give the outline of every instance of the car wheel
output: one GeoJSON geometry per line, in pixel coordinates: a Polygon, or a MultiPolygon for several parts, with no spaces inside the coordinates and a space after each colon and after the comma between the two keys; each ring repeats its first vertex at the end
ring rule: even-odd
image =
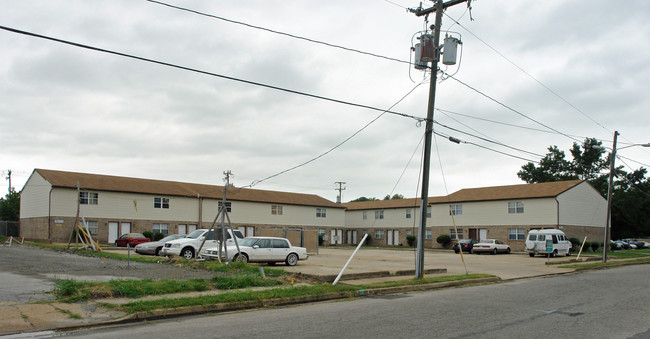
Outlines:
{"type": "Polygon", "coordinates": [[[192,248],[188,247],[189,248],[184,248],[181,252],[181,256],[188,260],[194,258],[194,251],[192,248]]]}
{"type": "Polygon", "coordinates": [[[510,254],[511,252],[511,248],[508,247],[506,251],[506,254],[510,254]]]}
{"type": "Polygon", "coordinates": [[[469,250],[469,254],[473,254],[473,250],[471,247],[469,250]]]}
{"type": "Polygon", "coordinates": [[[162,247],[157,247],[159,248],[156,248],[154,255],[155,256],[159,256],[160,250],[161,252],[162,247]]]}
{"type": "Polygon", "coordinates": [[[571,249],[568,249],[566,255],[567,256],[571,256],[571,249]]]}
{"type": "Polygon", "coordinates": [[[454,250],[454,251],[457,255],[460,251],[458,250],[454,250]]]}
{"type": "Polygon", "coordinates": [[[554,250],[551,255],[552,257],[556,257],[558,255],[558,251],[556,250],[554,250]]]}
{"type": "Polygon", "coordinates": [[[241,261],[245,263],[248,263],[249,261],[249,259],[247,255],[243,253],[240,255],[235,255],[234,260],[237,261],[237,260],[241,261]]]}
{"type": "Polygon", "coordinates": [[[535,253],[531,252],[529,254],[530,257],[534,257],[535,255],[535,253]]]}
{"type": "Polygon", "coordinates": [[[498,252],[496,248],[495,248],[492,253],[494,255],[496,255],[498,252]]]}
{"type": "Polygon", "coordinates": [[[298,257],[295,253],[291,253],[287,256],[286,261],[285,261],[288,266],[294,266],[297,264],[298,260],[298,257]]]}
{"type": "Polygon", "coordinates": [[[118,244],[116,240],[114,244],[116,248],[117,246],[118,248],[118,244]]]}

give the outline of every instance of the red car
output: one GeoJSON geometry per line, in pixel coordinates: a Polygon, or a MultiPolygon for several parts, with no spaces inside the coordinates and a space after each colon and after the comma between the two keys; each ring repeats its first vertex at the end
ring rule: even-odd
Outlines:
{"type": "Polygon", "coordinates": [[[141,243],[149,242],[151,240],[147,238],[142,234],[138,233],[128,233],[121,236],[116,240],[115,241],[115,246],[122,247],[126,247],[128,243],[129,247],[134,247],[137,245],[141,243]]]}

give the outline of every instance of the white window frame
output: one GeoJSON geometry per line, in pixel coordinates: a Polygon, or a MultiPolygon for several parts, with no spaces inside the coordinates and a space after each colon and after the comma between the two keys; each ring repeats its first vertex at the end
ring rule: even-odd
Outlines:
{"type": "Polygon", "coordinates": [[[375,210],[375,219],[384,219],[384,210],[375,210]]]}
{"type": "Polygon", "coordinates": [[[426,230],[425,235],[425,239],[432,239],[432,231],[430,230],[426,230]]]}
{"type": "Polygon", "coordinates": [[[463,239],[463,230],[462,228],[458,228],[458,239],[454,228],[450,228],[450,236],[451,240],[463,239]]]}
{"type": "MultiPolygon", "coordinates": [[[[232,212],[232,203],[229,201],[227,201],[225,202],[226,210],[228,213],[232,212]]],[[[223,207],[223,201],[219,201],[218,204],[218,210],[221,210],[223,207]]]]}
{"type": "Polygon", "coordinates": [[[170,200],[169,198],[161,197],[154,197],[154,208],[163,209],[169,209],[170,205],[170,200]]]}
{"type": "Polygon", "coordinates": [[[426,214],[427,218],[431,218],[432,215],[431,212],[432,214],[431,210],[431,206],[427,206],[426,214]]]}
{"type": "Polygon", "coordinates": [[[462,204],[450,204],[449,207],[449,215],[462,215],[462,204]]]}
{"type": "Polygon", "coordinates": [[[86,224],[91,235],[95,235],[98,234],[98,225],[99,227],[98,221],[90,220],[86,220],[86,224]]]}
{"type": "Polygon", "coordinates": [[[283,205],[271,205],[271,214],[274,215],[283,215],[283,205]]]}
{"type": "Polygon", "coordinates": [[[152,229],[153,234],[160,233],[167,235],[169,234],[169,224],[165,223],[154,223],[152,229]]]}
{"type": "Polygon", "coordinates": [[[363,220],[367,220],[368,215],[367,211],[363,211],[362,214],[362,218],[363,220]]]}
{"type": "Polygon", "coordinates": [[[523,214],[524,212],[524,202],[522,201],[511,201],[509,202],[508,203],[508,214],[523,214]]]}
{"type": "Polygon", "coordinates": [[[98,193],[96,192],[82,191],[80,192],[79,193],[79,200],[81,205],[98,205],[98,193]]]}
{"type": "Polygon", "coordinates": [[[316,217],[319,218],[326,218],[326,208],[316,208],[316,217]]]}
{"type": "Polygon", "coordinates": [[[384,230],[375,230],[375,239],[379,240],[384,239],[384,234],[385,234],[384,230]]]}
{"type": "Polygon", "coordinates": [[[405,215],[406,219],[411,219],[412,217],[412,209],[406,209],[405,215]]]}
{"type": "Polygon", "coordinates": [[[525,229],[523,228],[510,228],[508,231],[508,236],[509,240],[525,240],[525,229]]]}

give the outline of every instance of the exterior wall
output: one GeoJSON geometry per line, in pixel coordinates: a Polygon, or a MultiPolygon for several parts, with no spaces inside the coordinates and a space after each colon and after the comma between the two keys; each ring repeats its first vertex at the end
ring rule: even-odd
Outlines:
{"type": "Polygon", "coordinates": [[[583,182],[570,190],[559,195],[557,199],[560,207],[559,212],[559,221],[560,225],[576,225],[602,227],[604,228],[606,224],[607,202],[589,183],[583,182]]]}
{"type": "Polygon", "coordinates": [[[38,173],[34,172],[30,177],[21,192],[20,213],[20,218],[31,218],[48,216],[49,210],[49,196],[51,185],[38,173]]]}
{"type": "MultiPolygon", "coordinates": [[[[453,203],[462,205],[462,215],[455,215],[454,220],[457,225],[489,226],[496,225],[557,225],[557,204],[554,198],[545,198],[541,199],[523,199],[473,202],[453,203]],[[524,213],[518,214],[508,214],[508,203],[513,201],[522,201],[524,205],[524,213]]],[[[449,214],[449,204],[436,204],[432,206],[432,226],[453,226],[452,220],[449,214]]]]}

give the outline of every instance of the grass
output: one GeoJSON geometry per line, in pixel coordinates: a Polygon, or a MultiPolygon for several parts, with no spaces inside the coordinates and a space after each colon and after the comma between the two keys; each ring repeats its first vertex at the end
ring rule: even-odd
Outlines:
{"type": "Polygon", "coordinates": [[[600,268],[613,267],[628,264],[639,264],[650,263],[650,256],[645,255],[643,258],[632,259],[628,260],[623,260],[609,261],[605,263],[600,262],[579,264],[574,264],[564,265],[558,266],[561,268],[600,268]]]}
{"type": "Polygon", "coordinates": [[[481,278],[494,277],[494,275],[486,274],[469,274],[466,275],[439,276],[421,279],[402,280],[382,282],[375,283],[368,285],[358,286],[366,289],[371,288],[394,287],[398,286],[419,285],[443,282],[464,280],[481,278]]]}

